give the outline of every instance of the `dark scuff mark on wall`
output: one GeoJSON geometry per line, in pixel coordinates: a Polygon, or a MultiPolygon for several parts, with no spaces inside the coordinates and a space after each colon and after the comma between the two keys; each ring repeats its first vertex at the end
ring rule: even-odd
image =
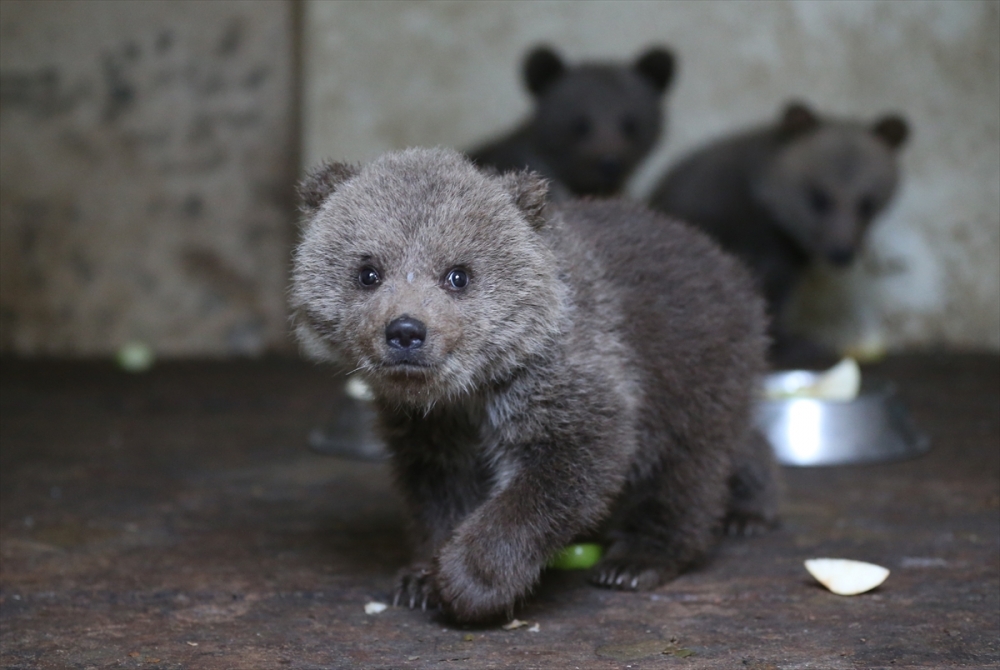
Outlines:
{"type": "Polygon", "coordinates": [[[123,60],[135,60],[135,58],[129,59],[113,54],[106,54],[103,59],[103,76],[106,90],[103,117],[105,122],[112,123],[116,121],[121,114],[129,109],[135,104],[136,94],[135,86],[126,78],[123,60]]]}
{"type": "Polygon", "coordinates": [[[239,18],[234,18],[228,24],[223,33],[216,49],[216,55],[223,57],[229,57],[234,56],[239,52],[244,36],[244,29],[242,22],[239,18]]]}
{"type": "Polygon", "coordinates": [[[22,110],[42,119],[73,111],[90,93],[90,87],[84,84],[67,90],[63,83],[59,70],[54,67],[45,67],[34,71],[0,70],[0,109],[11,111],[22,110]]]}
{"type": "Polygon", "coordinates": [[[244,276],[230,265],[215,251],[211,249],[190,246],[181,250],[180,255],[181,266],[188,275],[215,291],[226,299],[241,302],[252,302],[258,289],[253,279],[244,276]]]}

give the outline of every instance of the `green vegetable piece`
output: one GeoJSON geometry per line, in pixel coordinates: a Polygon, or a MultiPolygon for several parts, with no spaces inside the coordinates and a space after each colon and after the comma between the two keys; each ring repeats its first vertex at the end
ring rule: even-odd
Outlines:
{"type": "Polygon", "coordinates": [[[155,359],[155,354],[152,348],[144,342],[134,341],[125,344],[118,351],[116,357],[116,361],[121,368],[128,372],[136,373],[143,372],[152,367],[155,359]]]}
{"type": "Polygon", "coordinates": [[[554,555],[548,563],[548,567],[560,570],[577,570],[590,568],[598,562],[602,555],[602,549],[600,545],[592,543],[581,543],[569,545],[554,555]]]}

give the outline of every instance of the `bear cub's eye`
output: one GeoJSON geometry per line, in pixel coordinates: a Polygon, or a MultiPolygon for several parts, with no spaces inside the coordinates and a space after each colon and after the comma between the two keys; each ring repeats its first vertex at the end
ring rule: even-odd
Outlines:
{"type": "Polygon", "coordinates": [[[874,215],[877,209],[877,205],[875,199],[871,196],[865,195],[857,203],[856,207],[858,217],[866,221],[874,215]]]}
{"type": "Polygon", "coordinates": [[[570,132],[573,138],[580,140],[587,138],[591,134],[592,128],[591,121],[585,117],[578,117],[573,120],[570,126],[570,132]]]}
{"type": "Polygon", "coordinates": [[[830,212],[833,208],[834,204],[832,199],[825,191],[820,188],[812,185],[808,190],[808,196],[809,205],[816,214],[824,215],[830,212]]]}
{"type": "Polygon", "coordinates": [[[458,267],[450,270],[447,274],[445,279],[446,287],[452,290],[463,290],[468,284],[469,280],[468,273],[463,269],[458,267]]]}
{"type": "Polygon", "coordinates": [[[629,116],[624,116],[620,122],[620,128],[623,135],[630,140],[635,140],[639,134],[639,122],[635,117],[629,116]]]}
{"type": "Polygon", "coordinates": [[[365,287],[374,287],[380,283],[380,277],[377,271],[373,268],[369,266],[365,266],[359,271],[358,280],[361,285],[365,287]]]}

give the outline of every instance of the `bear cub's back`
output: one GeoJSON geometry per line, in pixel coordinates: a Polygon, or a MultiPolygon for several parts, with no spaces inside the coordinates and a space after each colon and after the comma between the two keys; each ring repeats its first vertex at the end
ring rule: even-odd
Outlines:
{"type": "MultiPolygon", "coordinates": [[[[646,349],[665,342],[676,348],[689,348],[704,345],[703,341],[684,342],[679,340],[700,335],[707,338],[726,337],[725,331],[756,333],[763,329],[760,313],[762,302],[755,290],[751,276],[736,258],[725,252],[704,233],[685,223],[653,212],[640,204],[619,200],[566,202],[561,209],[572,230],[586,240],[599,261],[608,291],[626,313],[633,335],[646,349]]],[[[586,274],[593,269],[585,266],[576,269],[579,274],[586,274]]],[[[573,259],[586,264],[588,259],[573,259]]]]}

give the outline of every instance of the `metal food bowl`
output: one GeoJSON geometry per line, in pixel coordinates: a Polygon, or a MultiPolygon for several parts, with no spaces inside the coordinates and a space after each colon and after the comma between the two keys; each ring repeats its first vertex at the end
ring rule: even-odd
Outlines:
{"type": "MultiPolygon", "coordinates": [[[[915,429],[905,408],[891,384],[882,380],[865,378],[856,397],[850,400],[832,400],[804,397],[762,400],[757,409],[757,425],[770,442],[780,464],[792,466],[823,466],[881,462],[910,458],[926,452],[930,446],[928,438],[915,429]]],[[[311,432],[309,442],[311,449],[323,454],[361,460],[378,461],[388,457],[385,448],[373,433],[374,411],[362,386],[349,384],[332,420],[311,432]]],[[[803,371],[790,371],[770,375],[768,386],[793,389],[806,375],[816,374],[803,371]]]]}
{"type": "Polygon", "coordinates": [[[367,386],[355,376],[347,380],[343,388],[343,393],[335,407],[336,411],[331,420],[311,431],[308,438],[309,447],[320,454],[364,461],[380,461],[388,458],[387,450],[377,437],[374,430],[375,416],[371,393],[367,386]]]}
{"type": "Polygon", "coordinates": [[[865,379],[857,396],[853,400],[839,401],[800,397],[764,400],[758,407],[757,424],[770,442],[780,464],[792,466],[824,466],[884,462],[909,458],[925,453],[931,447],[927,436],[917,431],[891,383],[876,379],[865,379]]]}

